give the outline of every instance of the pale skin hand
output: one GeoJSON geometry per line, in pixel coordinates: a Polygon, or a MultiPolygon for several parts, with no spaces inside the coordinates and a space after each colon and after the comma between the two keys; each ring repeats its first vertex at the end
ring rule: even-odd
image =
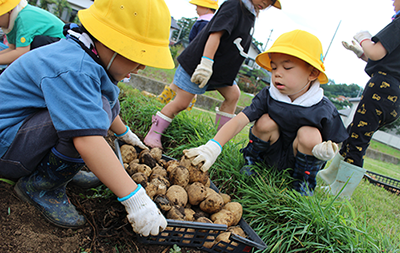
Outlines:
{"type": "Polygon", "coordinates": [[[8,48],[4,50],[0,51],[0,64],[2,65],[6,65],[10,64],[18,58],[29,51],[30,51],[30,45],[25,47],[21,47],[15,48],[15,45],[11,44],[10,43],[9,48],[8,48]]]}
{"type": "MultiPolygon", "coordinates": [[[[75,147],[88,167],[111,191],[120,198],[127,196],[137,188],[137,184],[130,177],[105,139],[101,136],[83,136],[81,137],[75,137],[73,140],[75,147]]],[[[112,124],[110,129],[116,133],[121,134],[126,131],[126,127],[118,115],[112,124]]]]}

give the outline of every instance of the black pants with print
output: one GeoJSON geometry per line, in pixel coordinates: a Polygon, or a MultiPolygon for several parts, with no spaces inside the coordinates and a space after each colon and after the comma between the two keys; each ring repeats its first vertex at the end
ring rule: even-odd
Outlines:
{"type": "Polygon", "coordinates": [[[346,162],[361,167],[363,166],[364,158],[367,149],[373,134],[380,128],[395,121],[399,117],[400,107],[400,81],[393,77],[382,72],[378,72],[373,75],[366,86],[356,111],[352,122],[347,129],[349,136],[343,143],[340,153],[345,159],[346,162]]]}

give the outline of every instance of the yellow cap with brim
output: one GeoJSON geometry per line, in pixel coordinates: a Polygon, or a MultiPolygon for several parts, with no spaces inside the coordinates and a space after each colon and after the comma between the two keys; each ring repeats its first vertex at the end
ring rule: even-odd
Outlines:
{"type": "Polygon", "coordinates": [[[0,0],[0,16],[3,15],[13,9],[19,4],[20,0],[0,0]]]}
{"type": "Polygon", "coordinates": [[[163,0],[96,0],[89,8],[78,12],[78,17],[85,28],[100,42],[115,52],[130,60],[141,64],[147,66],[158,68],[170,69],[174,68],[174,63],[169,48],[169,39],[171,20],[169,9],[163,0]]]}
{"type": "Polygon", "coordinates": [[[207,8],[214,9],[218,9],[218,0],[190,0],[189,3],[207,8]]]}
{"type": "Polygon", "coordinates": [[[308,63],[320,71],[318,78],[321,84],[326,84],[329,80],[325,73],[325,68],[323,62],[323,54],[322,45],[320,41],[317,37],[312,34],[305,31],[299,30],[293,30],[295,31],[288,32],[281,35],[268,50],[258,55],[256,59],[257,64],[271,72],[272,68],[271,67],[269,53],[280,53],[290,55],[298,58],[308,63]]]}
{"type": "Polygon", "coordinates": [[[273,6],[279,9],[282,9],[281,4],[279,0],[276,0],[275,4],[273,6]]]}

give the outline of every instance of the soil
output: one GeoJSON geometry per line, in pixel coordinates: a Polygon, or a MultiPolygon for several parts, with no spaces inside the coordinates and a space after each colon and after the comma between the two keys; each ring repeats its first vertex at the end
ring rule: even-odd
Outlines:
{"type": "MultiPolygon", "coordinates": [[[[138,240],[126,218],[126,212],[123,206],[117,201],[115,196],[108,198],[88,198],[83,196],[92,196],[96,193],[92,190],[85,190],[72,185],[67,185],[67,193],[71,201],[77,208],[80,213],[84,215],[87,221],[84,227],[75,230],[60,228],[51,224],[32,206],[20,200],[14,192],[12,185],[4,182],[0,182],[0,222],[1,226],[0,233],[0,252],[94,252],[128,252],[151,253],[169,253],[172,246],[141,244],[138,240]]],[[[203,253],[206,252],[195,248],[182,247],[180,252],[185,253],[203,253]]],[[[113,138],[109,136],[105,139],[113,146],[113,138]]]]}

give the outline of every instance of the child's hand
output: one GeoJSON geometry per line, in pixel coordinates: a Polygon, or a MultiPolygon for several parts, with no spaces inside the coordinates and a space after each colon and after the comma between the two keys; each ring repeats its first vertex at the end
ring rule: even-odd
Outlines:
{"type": "Polygon", "coordinates": [[[120,140],[126,142],[126,143],[131,145],[140,147],[142,149],[148,149],[148,147],[144,145],[138,137],[132,132],[128,126],[126,126],[127,128],[127,132],[124,134],[116,137],[120,140]]]}
{"type": "Polygon", "coordinates": [[[207,83],[211,76],[213,72],[212,69],[213,64],[213,60],[203,56],[200,63],[195,70],[191,78],[191,81],[194,83],[199,84],[199,88],[203,88],[207,83]]]}
{"type": "Polygon", "coordinates": [[[361,45],[363,41],[368,40],[369,40],[373,37],[372,36],[368,31],[361,31],[359,32],[352,37],[361,45]]]}
{"type": "Polygon", "coordinates": [[[122,199],[118,199],[125,207],[127,213],[128,213],[127,217],[132,226],[134,232],[144,236],[148,236],[150,234],[156,236],[160,232],[166,228],[167,222],[165,218],[161,213],[154,202],[150,198],[142,186],[138,184],[138,188],[132,193],[128,196],[122,199]]]}
{"type": "Polygon", "coordinates": [[[344,41],[342,41],[342,45],[347,49],[352,51],[356,54],[358,58],[361,58],[364,53],[364,52],[361,46],[357,43],[355,42],[357,41],[352,40],[352,44],[350,44],[344,41]]]}
{"type": "Polygon", "coordinates": [[[210,140],[204,145],[199,146],[201,147],[194,148],[187,150],[183,150],[183,153],[189,158],[196,157],[192,162],[192,164],[196,166],[197,165],[202,162],[204,162],[203,166],[200,169],[204,172],[208,171],[208,170],[213,164],[221,152],[222,150],[221,146],[216,141],[212,140],[210,140]]]}
{"type": "Polygon", "coordinates": [[[330,141],[325,141],[314,146],[314,147],[312,150],[313,155],[320,160],[325,161],[327,161],[331,159],[335,156],[338,151],[338,145],[335,143],[329,140],[330,141]]]}

